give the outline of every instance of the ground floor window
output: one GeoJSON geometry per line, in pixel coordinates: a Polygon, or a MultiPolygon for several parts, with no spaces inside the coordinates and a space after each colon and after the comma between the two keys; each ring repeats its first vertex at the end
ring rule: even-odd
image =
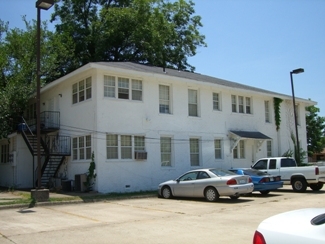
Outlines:
{"type": "Polygon", "coordinates": [[[190,141],[190,158],[191,166],[200,166],[200,156],[199,143],[199,139],[195,138],[191,138],[190,141]]]}
{"type": "MultiPolygon", "coordinates": [[[[145,138],[144,136],[122,135],[111,134],[107,134],[106,137],[106,149],[107,159],[136,159],[135,154],[135,152],[145,152],[145,138]]],[[[144,157],[143,154],[140,159],[146,159],[146,153],[144,157]]]]}
{"type": "Polygon", "coordinates": [[[172,162],[171,159],[172,153],[171,148],[172,150],[171,138],[169,137],[162,137],[160,138],[160,142],[161,160],[161,166],[165,167],[166,166],[172,166],[172,162]]]}
{"type": "Polygon", "coordinates": [[[91,159],[91,136],[89,135],[84,136],[76,137],[72,139],[73,153],[73,160],[86,160],[91,159]]]}
{"type": "Polygon", "coordinates": [[[215,153],[215,159],[222,159],[222,140],[220,139],[215,139],[214,143],[215,153]]]}

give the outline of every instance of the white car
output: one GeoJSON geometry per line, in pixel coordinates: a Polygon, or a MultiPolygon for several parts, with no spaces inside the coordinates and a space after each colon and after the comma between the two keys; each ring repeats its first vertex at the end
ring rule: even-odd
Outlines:
{"type": "Polygon", "coordinates": [[[221,196],[227,196],[233,199],[238,199],[241,195],[253,192],[254,186],[250,177],[246,175],[238,175],[234,173],[227,170],[219,169],[197,169],[195,170],[189,171],[181,176],[174,180],[170,180],[159,184],[158,189],[158,194],[159,196],[167,199],[173,197],[196,197],[203,198],[205,197],[207,201],[215,201],[221,196]]]}
{"type": "Polygon", "coordinates": [[[253,239],[253,244],[287,244],[291,243],[298,244],[325,244],[325,208],[305,208],[307,209],[302,209],[290,211],[275,215],[262,221],[255,232],[253,239]]]}

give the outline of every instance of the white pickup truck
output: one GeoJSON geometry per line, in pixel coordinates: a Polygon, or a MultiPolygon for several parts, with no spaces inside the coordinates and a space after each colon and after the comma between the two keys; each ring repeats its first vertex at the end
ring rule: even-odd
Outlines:
{"type": "Polygon", "coordinates": [[[262,158],[256,161],[251,167],[258,170],[274,175],[280,175],[283,182],[288,185],[292,185],[293,190],[297,192],[305,192],[308,186],[314,191],[318,191],[322,188],[325,181],[325,166],[298,166],[294,158],[282,157],[274,157],[270,158],[262,158]]]}

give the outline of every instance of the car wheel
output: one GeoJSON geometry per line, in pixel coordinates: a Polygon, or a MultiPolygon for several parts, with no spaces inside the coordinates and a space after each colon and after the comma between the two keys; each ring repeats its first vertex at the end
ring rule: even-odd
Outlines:
{"type": "Polygon", "coordinates": [[[313,184],[310,184],[310,188],[314,191],[318,191],[322,189],[323,187],[323,183],[317,183],[313,184]]]}
{"type": "Polygon", "coordinates": [[[219,195],[216,189],[212,187],[208,187],[205,191],[205,194],[204,194],[207,201],[212,202],[216,201],[219,197],[219,195]]]}
{"type": "Polygon", "coordinates": [[[259,192],[263,195],[266,195],[271,191],[267,190],[263,190],[265,191],[261,191],[259,192]]]}
{"type": "Polygon", "coordinates": [[[292,183],[292,187],[295,192],[305,192],[307,188],[307,184],[304,178],[295,178],[297,179],[293,179],[292,183]]]}
{"type": "Polygon", "coordinates": [[[172,193],[170,187],[166,186],[165,185],[162,189],[162,197],[166,199],[168,199],[172,198],[172,193]]]}
{"type": "Polygon", "coordinates": [[[231,199],[234,200],[238,199],[240,197],[238,196],[230,196],[231,199]]]}

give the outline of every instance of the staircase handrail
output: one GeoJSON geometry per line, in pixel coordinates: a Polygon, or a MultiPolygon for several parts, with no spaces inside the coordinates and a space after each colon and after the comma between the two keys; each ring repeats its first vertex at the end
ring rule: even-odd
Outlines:
{"type": "MultiPolygon", "coordinates": [[[[23,123],[28,130],[31,135],[34,135],[31,130],[23,116],[21,118],[23,122],[23,123]]],[[[24,128],[21,130],[24,131],[24,128]]]]}

